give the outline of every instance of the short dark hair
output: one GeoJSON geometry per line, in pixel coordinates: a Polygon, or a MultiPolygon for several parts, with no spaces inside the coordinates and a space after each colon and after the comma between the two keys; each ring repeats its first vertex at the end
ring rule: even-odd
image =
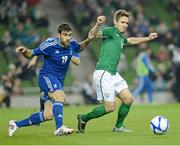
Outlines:
{"type": "Polygon", "coordinates": [[[119,18],[123,16],[130,17],[130,13],[125,10],[117,10],[114,15],[114,21],[118,22],[118,20],[121,19],[119,18]]]}
{"type": "Polygon", "coordinates": [[[71,31],[72,29],[70,25],[66,23],[62,24],[60,24],[57,30],[58,33],[61,33],[63,31],[71,31]]]}

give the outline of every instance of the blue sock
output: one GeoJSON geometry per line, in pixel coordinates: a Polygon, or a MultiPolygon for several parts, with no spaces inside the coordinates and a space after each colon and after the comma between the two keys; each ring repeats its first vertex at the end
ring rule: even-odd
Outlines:
{"type": "Polygon", "coordinates": [[[45,100],[44,100],[40,98],[40,111],[44,111],[44,108],[45,100]]]}
{"type": "Polygon", "coordinates": [[[59,101],[58,101],[54,103],[53,106],[53,113],[55,120],[56,125],[56,129],[60,128],[63,124],[63,104],[59,101]]]}
{"type": "Polygon", "coordinates": [[[29,117],[23,120],[19,121],[14,122],[16,123],[16,124],[19,128],[22,127],[33,125],[38,124],[45,121],[43,114],[43,112],[37,112],[39,113],[35,113],[33,114],[29,117]]]}

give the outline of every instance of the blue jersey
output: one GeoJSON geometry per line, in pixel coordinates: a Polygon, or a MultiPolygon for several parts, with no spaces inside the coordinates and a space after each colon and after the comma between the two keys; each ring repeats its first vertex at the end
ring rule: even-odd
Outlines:
{"type": "Polygon", "coordinates": [[[44,63],[41,70],[40,69],[39,75],[48,74],[52,74],[50,75],[56,76],[63,82],[72,56],[79,56],[78,52],[80,49],[80,45],[73,39],[71,39],[69,46],[66,48],[62,47],[60,44],[60,40],[57,38],[48,38],[44,42],[43,41],[39,47],[33,50],[32,49],[32,54],[35,55],[43,55],[44,59],[44,63]]]}

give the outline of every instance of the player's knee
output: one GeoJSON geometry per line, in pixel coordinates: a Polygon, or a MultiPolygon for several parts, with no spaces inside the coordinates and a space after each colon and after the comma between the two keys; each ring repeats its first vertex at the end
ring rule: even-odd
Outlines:
{"type": "Polygon", "coordinates": [[[47,120],[52,120],[53,118],[53,116],[51,115],[49,115],[44,118],[47,120]]]}
{"type": "Polygon", "coordinates": [[[59,102],[64,103],[65,97],[64,92],[62,91],[56,91],[52,93],[48,93],[49,97],[51,97],[55,102],[59,102]]]}
{"type": "Polygon", "coordinates": [[[52,120],[53,119],[53,115],[49,113],[45,113],[44,115],[44,119],[47,120],[52,120]]]}
{"type": "Polygon", "coordinates": [[[64,103],[65,99],[63,96],[56,96],[54,99],[55,102],[59,102],[64,103]]]}
{"type": "Polygon", "coordinates": [[[115,109],[115,107],[110,107],[108,110],[109,113],[114,111],[115,109]]]}
{"type": "Polygon", "coordinates": [[[56,97],[55,102],[59,102],[64,103],[64,100],[66,99],[62,98],[57,98],[56,97]]]}
{"type": "Polygon", "coordinates": [[[126,98],[122,101],[124,101],[124,103],[129,105],[133,103],[133,97],[128,97],[130,98],[126,98]]]}
{"type": "Polygon", "coordinates": [[[108,104],[110,105],[106,105],[105,108],[107,113],[113,112],[116,108],[115,104],[108,104]]]}

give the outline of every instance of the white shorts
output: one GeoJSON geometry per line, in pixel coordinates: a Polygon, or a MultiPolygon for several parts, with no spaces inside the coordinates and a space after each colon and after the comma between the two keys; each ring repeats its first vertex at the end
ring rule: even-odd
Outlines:
{"type": "Polygon", "coordinates": [[[116,75],[112,75],[108,72],[104,70],[96,70],[93,75],[93,83],[96,90],[97,96],[97,100],[103,101],[107,101],[114,102],[116,97],[117,93],[120,93],[123,89],[128,88],[128,86],[125,80],[116,72],[116,75]]]}

